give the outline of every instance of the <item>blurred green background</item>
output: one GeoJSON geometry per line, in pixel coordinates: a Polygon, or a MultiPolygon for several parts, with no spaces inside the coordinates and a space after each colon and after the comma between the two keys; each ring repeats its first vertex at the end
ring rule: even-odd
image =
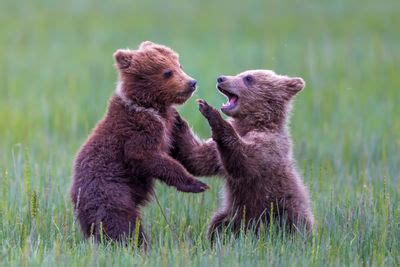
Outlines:
{"type": "Polygon", "coordinates": [[[181,0],[161,1],[4,1],[0,3],[0,206],[0,265],[51,265],[58,263],[69,265],[149,264],[154,265],[285,265],[400,264],[399,216],[400,168],[400,1],[343,0],[281,1],[185,1],[181,0]],[[220,74],[233,75],[247,69],[274,69],[277,73],[303,77],[308,85],[296,98],[291,127],[299,169],[311,193],[318,229],[310,241],[300,237],[288,237],[278,230],[268,232],[259,239],[244,236],[227,244],[211,248],[204,237],[207,224],[218,203],[218,192],[223,182],[217,179],[206,179],[212,189],[201,195],[182,194],[162,185],[157,185],[157,196],[169,222],[164,219],[160,207],[153,201],[144,211],[146,228],[152,238],[152,250],[148,253],[110,246],[97,247],[83,241],[74,220],[68,193],[71,177],[71,166],[75,153],[106,109],[107,100],[114,90],[117,77],[111,54],[118,48],[136,48],[142,40],[149,40],[170,46],[179,53],[186,72],[198,80],[199,88],[195,96],[179,109],[197,133],[204,138],[209,136],[208,125],[197,110],[195,99],[202,97],[217,107],[226,100],[215,91],[215,79],[220,74]]]}

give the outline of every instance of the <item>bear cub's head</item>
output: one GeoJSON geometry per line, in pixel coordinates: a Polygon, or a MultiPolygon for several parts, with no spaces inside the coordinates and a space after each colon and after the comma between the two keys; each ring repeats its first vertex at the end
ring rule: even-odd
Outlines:
{"type": "Polygon", "coordinates": [[[234,76],[219,76],[217,80],[217,89],[228,98],[228,102],[222,106],[221,110],[227,115],[236,118],[247,116],[251,114],[258,114],[263,113],[269,117],[273,117],[277,113],[282,113],[294,95],[295,95],[304,88],[305,84],[304,79],[297,77],[290,77],[277,74],[270,70],[249,70],[234,76]]]}
{"type": "Polygon", "coordinates": [[[176,104],[181,104],[191,97],[196,88],[196,81],[184,72],[179,62],[179,55],[170,48],[163,45],[156,44],[149,41],[141,43],[137,50],[122,49],[118,50],[114,53],[115,65],[119,73],[120,80],[116,93],[128,100],[140,105],[151,106],[166,106],[176,104]]]}

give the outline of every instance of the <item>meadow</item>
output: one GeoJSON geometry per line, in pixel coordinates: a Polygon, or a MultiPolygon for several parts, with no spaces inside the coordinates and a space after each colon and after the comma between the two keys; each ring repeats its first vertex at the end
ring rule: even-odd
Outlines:
{"type": "Polygon", "coordinates": [[[117,266],[121,265],[178,266],[340,266],[348,265],[379,266],[400,266],[400,1],[344,0],[278,1],[186,1],[182,0],[160,1],[45,1],[2,0],[0,4],[0,266],[117,266]],[[76,151],[105,111],[108,99],[114,91],[117,77],[111,54],[118,48],[135,48],[144,39],[168,45],[178,51],[185,71],[197,79],[199,86],[195,96],[179,109],[198,135],[207,139],[210,135],[208,125],[198,111],[195,98],[203,98],[216,107],[226,100],[214,89],[218,74],[235,74],[247,69],[272,69],[279,73],[303,77],[308,84],[296,99],[290,125],[298,167],[311,194],[317,229],[310,239],[300,235],[290,236],[273,226],[264,230],[259,239],[247,234],[211,248],[205,237],[207,225],[218,204],[222,181],[215,177],[201,178],[211,186],[209,191],[197,195],[181,193],[157,182],[156,198],[144,210],[144,225],[151,239],[150,250],[146,251],[106,244],[98,246],[83,239],[76,222],[69,196],[72,164],[76,151]]]}

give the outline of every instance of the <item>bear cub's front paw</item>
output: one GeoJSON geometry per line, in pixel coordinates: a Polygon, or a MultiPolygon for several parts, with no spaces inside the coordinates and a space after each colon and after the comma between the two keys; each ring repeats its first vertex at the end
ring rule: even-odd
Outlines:
{"type": "Polygon", "coordinates": [[[183,119],[182,118],[179,114],[177,114],[175,120],[175,126],[177,130],[181,132],[189,129],[189,127],[186,121],[183,119]]]}
{"type": "Polygon", "coordinates": [[[179,191],[193,193],[198,193],[203,192],[208,189],[209,189],[208,185],[198,180],[194,179],[186,183],[177,185],[177,188],[179,191]]]}
{"type": "Polygon", "coordinates": [[[219,115],[219,112],[211,106],[204,100],[202,99],[198,99],[197,102],[199,106],[199,110],[203,115],[204,116],[208,119],[210,119],[214,117],[219,115]]]}

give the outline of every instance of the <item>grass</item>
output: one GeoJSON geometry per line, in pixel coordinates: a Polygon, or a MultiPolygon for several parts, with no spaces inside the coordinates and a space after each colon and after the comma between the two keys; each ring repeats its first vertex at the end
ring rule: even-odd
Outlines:
{"type": "Polygon", "coordinates": [[[0,266],[26,265],[39,266],[134,265],[227,266],[304,265],[348,265],[395,266],[400,264],[400,92],[400,35],[398,30],[400,1],[392,0],[383,2],[346,0],[298,1],[188,1],[178,0],[154,2],[148,1],[24,1],[16,0],[0,2],[0,266]],[[221,181],[213,178],[205,179],[212,188],[202,195],[183,194],[159,184],[156,191],[161,209],[154,200],[144,211],[144,223],[151,240],[151,250],[146,252],[108,245],[96,246],[84,240],[76,224],[68,195],[74,154],[105,110],[107,101],[115,86],[116,76],[111,55],[117,48],[132,47],[147,39],[169,45],[179,52],[184,69],[199,81],[198,94],[179,110],[199,135],[205,138],[209,136],[209,130],[194,101],[196,97],[204,98],[218,107],[224,100],[213,88],[218,74],[234,74],[246,69],[261,68],[275,69],[278,73],[302,76],[307,82],[306,89],[297,97],[291,127],[298,166],[311,193],[318,229],[311,239],[306,240],[300,236],[289,236],[274,228],[265,230],[259,240],[248,234],[211,248],[205,238],[206,227],[217,205],[221,181]]]}

